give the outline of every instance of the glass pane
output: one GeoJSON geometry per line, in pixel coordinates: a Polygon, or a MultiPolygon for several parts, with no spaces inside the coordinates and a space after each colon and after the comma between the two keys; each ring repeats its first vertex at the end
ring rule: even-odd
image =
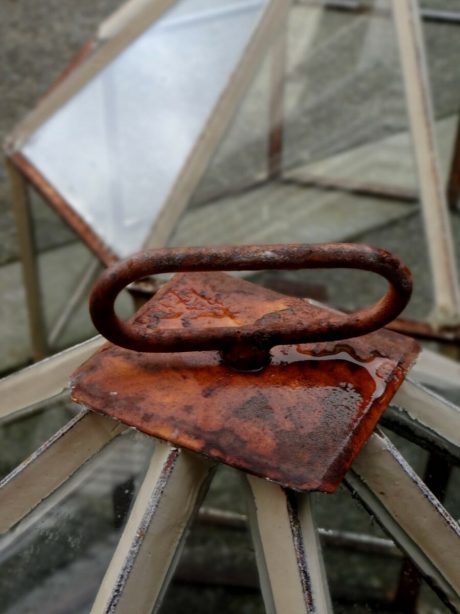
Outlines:
{"type": "Polygon", "coordinates": [[[366,614],[371,613],[387,614],[394,612],[405,614],[411,610],[408,605],[414,598],[418,610],[432,614],[447,614],[449,610],[426,584],[392,539],[381,530],[375,519],[362,508],[358,501],[353,499],[347,489],[341,487],[334,495],[315,494],[315,515],[320,531],[327,574],[334,606],[334,612],[344,614],[366,614]],[[415,597],[410,594],[411,590],[415,590],[415,597]],[[406,579],[411,584],[405,584],[406,579]]]}
{"type": "Polygon", "coordinates": [[[117,543],[132,500],[139,486],[152,450],[152,440],[133,432],[114,440],[97,458],[86,465],[49,500],[40,506],[10,533],[0,537],[0,600],[2,612],[21,614],[36,612],[59,613],[64,614],[89,612],[99,586],[117,543]]]}
{"type": "Polygon", "coordinates": [[[70,401],[68,391],[45,402],[33,413],[12,420],[5,423],[0,423],[0,478],[5,476],[23,461],[58,430],[62,427],[82,409],[70,401]]]}
{"type": "MultiPolygon", "coordinates": [[[[31,212],[33,220],[34,233],[37,245],[37,263],[40,276],[42,290],[41,297],[47,328],[52,338],[50,344],[55,352],[81,342],[97,334],[89,316],[88,299],[93,284],[102,269],[102,265],[98,266],[98,260],[72,229],[67,225],[35,190],[31,190],[31,212]],[[70,305],[71,307],[66,323],[57,335],[52,331],[70,305]]],[[[116,305],[120,315],[125,318],[132,314],[132,298],[124,291],[116,305]]]]}
{"type": "Polygon", "coordinates": [[[180,611],[192,614],[214,613],[225,614],[264,614],[265,610],[260,592],[254,552],[251,537],[245,523],[236,524],[221,522],[211,522],[212,510],[222,510],[240,513],[245,511],[245,498],[240,473],[225,467],[219,467],[201,509],[205,514],[199,516],[193,524],[182,554],[171,585],[160,610],[160,614],[175,614],[180,611]]]}
{"type": "MultiPolygon", "coordinates": [[[[285,51],[275,41],[250,89],[171,238],[170,245],[278,243],[311,243],[337,241],[355,241],[386,248],[400,256],[413,269],[415,293],[405,316],[424,317],[430,310],[432,291],[424,232],[421,216],[397,41],[388,0],[371,2],[368,12],[335,10],[316,3],[300,3],[293,6],[289,17],[285,51]],[[272,173],[271,130],[281,128],[281,163],[277,173],[272,173]],[[281,95],[282,109],[280,125],[273,124],[273,104],[281,95]]],[[[347,309],[353,309],[377,299],[386,286],[373,276],[347,271],[345,284],[343,271],[277,272],[286,293],[291,289],[347,309]]],[[[261,275],[252,278],[260,283],[261,275]]]]}
{"type": "Polygon", "coordinates": [[[388,184],[407,188],[415,186],[415,178],[405,105],[404,89],[390,4],[387,0],[375,0],[367,13],[311,9],[308,23],[309,31],[303,34],[299,20],[292,19],[290,45],[292,51],[297,50],[297,58],[292,52],[289,66],[287,92],[288,104],[285,146],[283,160],[285,167],[292,170],[297,177],[324,176],[338,180],[347,178],[366,183],[388,184]]]}
{"type": "Polygon", "coordinates": [[[23,152],[65,199],[118,256],[125,256],[140,249],[172,186],[238,62],[267,2],[263,0],[229,2],[222,0],[218,3],[202,0],[183,0],[149,28],[33,134],[23,147],[23,152]]]}

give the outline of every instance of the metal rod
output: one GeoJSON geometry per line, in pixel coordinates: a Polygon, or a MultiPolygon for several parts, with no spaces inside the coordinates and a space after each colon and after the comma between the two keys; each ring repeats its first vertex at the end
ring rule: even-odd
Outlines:
{"type": "Polygon", "coordinates": [[[403,319],[397,318],[386,327],[402,334],[408,335],[418,339],[436,341],[445,344],[453,344],[458,345],[460,342],[460,328],[458,325],[452,326],[439,326],[431,324],[427,322],[403,319]]]}
{"type": "Polygon", "coordinates": [[[246,515],[216,508],[206,507],[201,507],[197,516],[197,522],[209,526],[222,527],[228,529],[233,529],[239,531],[243,531],[247,529],[248,519],[246,515]]]}
{"type": "Polygon", "coordinates": [[[401,558],[402,554],[392,539],[381,538],[365,534],[347,531],[341,531],[330,529],[319,528],[318,533],[324,546],[351,550],[355,552],[360,552],[366,554],[374,554],[380,556],[386,556],[390,557],[401,558]]]}
{"type": "Polygon", "coordinates": [[[421,16],[424,21],[430,22],[447,24],[456,25],[460,25],[460,14],[459,12],[443,10],[439,9],[423,8],[421,10],[421,16]]]}
{"type": "MultiPolygon", "coordinates": [[[[317,531],[323,546],[330,547],[348,549],[364,553],[401,558],[402,554],[392,540],[355,532],[323,528],[319,527],[317,531]]],[[[247,530],[249,521],[247,515],[209,507],[202,507],[197,516],[197,522],[206,526],[213,526],[230,530],[243,531],[247,530]]]]}

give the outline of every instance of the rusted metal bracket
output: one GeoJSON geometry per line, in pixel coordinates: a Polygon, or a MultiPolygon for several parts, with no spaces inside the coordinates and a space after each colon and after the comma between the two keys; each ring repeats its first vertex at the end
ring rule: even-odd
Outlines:
{"type": "MultiPolygon", "coordinates": [[[[313,245],[270,245],[230,247],[178,248],[146,251],[114,265],[101,276],[95,286],[90,299],[90,311],[95,326],[107,339],[125,348],[145,352],[181,352],[219,350],[227,363],[245,370],[254,370],[269,363],[269,350],[276,345],[346,339],[364,335],[383,326],[395,318],[406,305],[411,295],[412,283],[410,271],[390,253],[361,245],[339,244],[313,245]],[[159,327],[137,327],[120,321],[114,312],[114,302],[120,291],[136,280],[153,274],[175,272],[232,271],[278,269],[301,269],[305,268],[348,268],[374,272],[386,278],[391,286],[379,303],[349,315],[331,313],[325,318],[323,314],[304,313],[305,309],[284,308],[257,315],[253,323],[240,325],[234,322],[227,326],[209,324],[199,329],[163,329],[159,327]]],[[[161,321],[162,313],[156,318],[161,321]]]]}
{"type": "Polygon", "coordinates": [[[113,417],[144,432],[297,490],[335,490],[395,393],[419,350],[417,342],[388,331],[372,332],[397,316],[409,300],[411,285],[409,270],[391,254],[361,245],[333,244],[308,246],[261,246],[175,249],[144,252],[107,270],[96,284],[91,300],[91,313],[96,326],[108,339],[125,348],[107,345],[80,368],[72,378],[73,398],[87,407],[113,417]],[[346,315],[324,309],[305,300],[288,297],[218,271],[336,267],[368,270],[384,276],[391,285],[386,295],[374,306],[346,315]],[[119,321],[113,310],[114,299],[124,286],[148,274],[181,270],[127,323],[119,321]]]}

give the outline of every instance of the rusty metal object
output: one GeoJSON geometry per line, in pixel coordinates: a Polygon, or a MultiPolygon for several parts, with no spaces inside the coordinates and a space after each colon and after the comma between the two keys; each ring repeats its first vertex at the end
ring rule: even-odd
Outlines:
{"type": "MultiPolygon", "coordinates": [[[[272,349],[272,362],[261,371],[242,373],[223,364],[218,351],[149,353],[131,351],[108,344],[76,372],[72,379],[72,396],[74,400],[94,410],[111,416],[144,432],[297,490],[334,491],[398,388],[420,349],[414,340],[383,330],[349,341],[282,346],[272,349]]],[[[196,332],[200,335],[210,327],[216,331],[243,328],[248,324],[270,322],[274,313],[296,318],[300,322],[322,322],[335,321],[330,312],[301,299],[285,296],[223,273],[177,273],[131,320],[135,329],[147,333],[172,331],[177,335],[196,332]]],[[[246,266],[248,256],[242,251],[241,262],[246,266]]],[[[222,266],[217,257],[213,267],[222,266]]]]}
{"type": "MultiPolygon", "coordinates": [[[[90,311],[94,326],[110,341],[125,348],[146,352],[177,352],[219,350],[228,362],[243,369],[263,367],[269,360],[269,350],[276,345],[346,339],[366,334],[383,326],[395,318],[406,305],[410,297],[412,286],[410,271],[400,260],[388,252],[362,245],[338,243],[310,245],[274,245],[159,249],[142,252],[113,266],[103,273],[94,287],[90,300],[90,311]],[[114,311],[114,303],[119,292],[132,282],[151,274],[184,271],[188,272],[226,270],[262,270],[275,268],[290,270],[308,268],[350,268],[374,272],[386,278],[391,285],[384,297],[376,304],[351,314],[312,312],[298,305],[294,307],[282,304],[244,323],[233,320],[229,325],[214,326],[212,321],[204,328],[166,329],[155,325],[161,323],[163,314],[160,309],[148,326],[137,327],[119,320],[114,311]]],[[[241,301],[245,299],[244,291],[239,290],[241,301]]],[[[222,295],[215,295],[222,304],[222,295]]]]}
{"type": "Polygon", "coordinates": [[[245,277],[246,280],[282,294],[294,297],[312,299],[318,302],[327,303],[329,297],[326,285],[322,284],[313,284],[296,278],[292,279],[285,274],[284,275],[278,271],[274,272],[265,272],[252,273],[252,275],[245,277]]]}
{"type": "Polygon", "coordinates": [[[399,318],[385,326],[389,329],[402,334],[411,336],[417,339],[424,340],[436,341],[440,343],[452,344],[456,345],[460,343],[460,326],[450,326],[436,327],[427,322],[418,321],[399,318]]]}
{"type": "MultiPolygon", "coordinates": [[[[317,531],[321,541],[324,546],[341,549],[349,549],[353,551],[368,554],[375,554],[395,558],[402,558],[402,553],[391,539],[377,537],[369,534],[318,527],[317,531]]],[[[245,532],[248,527],[248,519],[246,515],[239,513],[212,507],[202,506],[199,511],[196,520],[198,524],[210,527],[223,528],[227,530],[245,532]]]]}

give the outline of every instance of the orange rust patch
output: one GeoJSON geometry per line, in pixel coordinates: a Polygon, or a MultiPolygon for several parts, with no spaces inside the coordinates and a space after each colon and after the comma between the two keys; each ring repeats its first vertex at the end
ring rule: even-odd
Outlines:
{"type": "MultiPolygon", "coordinates": [[[[420,350],[415,341],[388,331],[380,331],[353,340],[276,347],[271,351],[272,361],[265,369],[254,373],[240,373],[222,364],[218,352],[144,353],[123,349],[109,343],[77,370],[72,379],[72,395],[74,400],[94,410],[113,417],[146,433],[297,490],[334,491],[375,426],[420,350]]],[[[269,318],[283,318],[283,312],[298,319],[322,316],[327,319],[329,311],[318,307],[305,300],[287,297],[222,273],[190,273],[176,275],[133,318],[134,324],[147,328],[204,328],[208,326],[238,326],[269,318]]]]}

